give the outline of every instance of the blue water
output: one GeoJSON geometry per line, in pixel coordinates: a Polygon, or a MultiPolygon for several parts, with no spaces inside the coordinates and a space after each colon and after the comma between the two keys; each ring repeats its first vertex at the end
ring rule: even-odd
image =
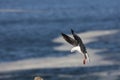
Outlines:
{"type": "MultiPolygon", "coordinates": [[[[120,28],[120,1],[118,0],[0,0],[0,63],[8,62],[26,59],[30,58],[53,57],[60,57],[69,55],[69,52],[64,52],[56,51],[52,48],[60,45],[62,44],[57,44],[52,42],[53,39],[59,37],[57,36],[61,36],[60,34],[61,32],[70,33],[70,29],[72,28],[78,33],[94,30],[119,30],[120,28]]],[[[86,45],[94,49],[99,48],[103,48],[101,46],[108,44],[107,45],[109,46],[103,47],[108,49],[106,52],[109,53],[112,47],[114,53],[120,53],[119,46],[120,48],[120,43],[119,39],[117,41],[110,41],[110,43],[106,43],[103,38],[106,36],[102,36],[104,37],[99,37],[97,42],[94,42],[86,45]],[[103,42],[99,43],[99,40],[103,40],[103,42]],[[100,47],[95,47],[98,45],[100,44],[100,47]],[[94,44],[94,46],[91,45],[94,44]]],[[[115,38],[120,38],[119,34],[120,32],[116,34],[107,36],[110,37],[115,38]]],[[[118,61],[117,60],[113,58],[116,56],[111,56],[107,59],[113,59],[114,61],[118,61]]],[[[22,79],[16,78],[16,80],[24,80],[22,79]]],[[[58,80],[57,78],[53,80],[58,80]]],[[[11,79],[8,80],[12,80],[12,77],[11,79]]],[[[99,78],[96,79],[99,80],[99,78]]]]}

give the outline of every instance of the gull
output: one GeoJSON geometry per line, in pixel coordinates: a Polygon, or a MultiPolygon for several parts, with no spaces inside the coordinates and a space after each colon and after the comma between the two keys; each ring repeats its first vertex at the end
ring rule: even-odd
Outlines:
{"type": "Polygon", "coordinates": [[[83,61],[83,65],[84,63],[85,65],[87,60],[89,63],[89,58],[86,48],[81,39],[77,34],[76,35],[72,29],[71,30],[72,34],[74,38],[74,39],[63,33],[61,33],[63,37],[66,41],[72,45],[73,45],[73,48],[71,50],[72,53],[75,52],[81,53],[84,57],[83,61]]]}

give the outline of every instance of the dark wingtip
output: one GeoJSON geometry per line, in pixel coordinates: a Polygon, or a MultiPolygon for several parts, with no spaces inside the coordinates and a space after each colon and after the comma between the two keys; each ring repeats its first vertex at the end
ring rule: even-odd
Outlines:
{"type": "Polygon", "coordinates": [[[63,35],[62,31],[61,34],[62,35],[63,35]]]}
{"type": "Polygon", "coordinates": [[[72,35],[74,33],[73,29],[71,29],[72,35]]]}
{"type": "Polygon", "coordinates": [[[66,34],[62,33],[60,34],[63,36],[66,34]]]}

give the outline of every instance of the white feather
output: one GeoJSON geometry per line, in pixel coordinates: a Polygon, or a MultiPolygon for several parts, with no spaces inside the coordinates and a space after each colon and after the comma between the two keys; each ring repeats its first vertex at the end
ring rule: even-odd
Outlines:
{"type": "Polygon", "coordinates": [[[84,56],[84,52],[83,54],[80,47],[81,46],[75,46],[77,47],[73,47],[71,50],[71,52],[76,52],[76,51],[80,53],[81,53],[84,57],[85,55],[87,59],[87,62],[91,62],[90,61],[89,57],[87,53],[86,52],[84,56]]]}
{"type": "Polygon", "coordinates": [[[82,53],[80,47],[78,46],[74,47],[71,49],[71,52],[75,52],[76,51],[80,53],[82,53]]]}

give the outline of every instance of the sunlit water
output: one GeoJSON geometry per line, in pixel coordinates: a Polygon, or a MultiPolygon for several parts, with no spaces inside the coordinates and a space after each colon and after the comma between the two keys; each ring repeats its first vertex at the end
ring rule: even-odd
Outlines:
{"type": "MultiPolygon", "coordinates": [[[[120,5],[119,7],[120,1],[118,0],[115,1],[111,0],[81,0],[16,0],[1,0],[0,3],[0,63],[8,62],[32,58],[51,57],[57,57],[64,56],[68,55],[68,52],[62,52],[54,50],[53,47],[61,45],[52,42],[53,39],[59,36],[61,32],[70,33],[70,29],[72,28],[77,32],[81,33],[82,32],[94,30],[119,30],[120,28],[120,5]]],[[[110,41],[113,43],[107,43],[102,37],[99,39],[103,40],[103,44],[102,42],[98,43],[99,42],[94,43],[93,47],[91,44],[86,44],[90,47],[95,48],[93,49],[102,48],[104,44],[108,44],[110,45],[103,48],[107,47],[109,53],[109,49],[113,49],[112,52],[117,53],[119,53],[120,51],[118,47],[120,47],[120,41],[110,41]],[[95,45],[95,44],[100,45],[99,46],[99,47],[95,45]]],[[[81,77],[82,80],[91,80],[96,79],[94,80],[99,80],[99,76],[91,76],[94,78],[92,79],[89,79],[85,76],[81,77]]],[[[73,80],[77,80],[79,79],[76,72],[75,71],[76,76],[74,77],[63,77],[64,80],[70,79],[73,80]]],[[[10,79],[7,80],[18,80],[27,80],[27,77],[18,77],[14,78],[14,77],[10,79]]],[[[120,38],[119,33],[118,34],[107,36],[109,37],[116,38],[120,38]]],[[[60,77],[56,76],[56,78],[50,78],[50,80],[59,80],[60,77]]],[[[34,70],[32,70],[30,75],[34,75],[34,70]]],[[[49,80],[49,76],[45,78],[49,80]]],[[[33,80],[29,77],[28,78],[29,80],[33,80]]],[[[23,72],[18,72],[21,73],[23,72]]]]}

